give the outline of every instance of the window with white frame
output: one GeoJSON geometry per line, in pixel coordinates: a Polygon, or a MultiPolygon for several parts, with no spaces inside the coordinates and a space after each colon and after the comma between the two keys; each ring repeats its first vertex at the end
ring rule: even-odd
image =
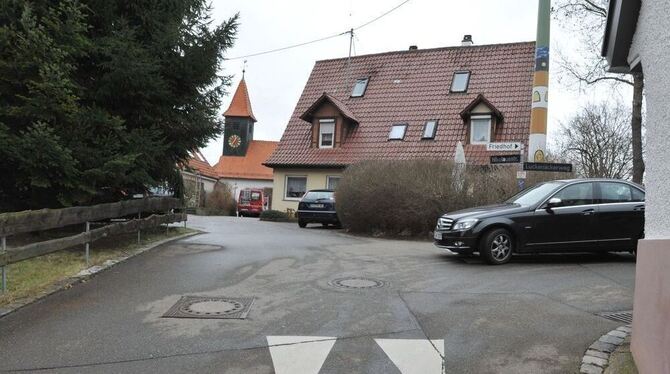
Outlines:
{"type": "Polygon", "coordinates": [[[437,126],[437,121],[433,120],[430,120],[425,123],[423,132],[422,139],[434,139],[435,137],[437,126]]]}
{"type": "Polygon", "coordinates": [[[334,190],[336,189],[338,185],[341,178],[340,176],[328,176],[327,179],[327,189],[334,190]]]}
{"type": "Polygon", "coordinates": [[[468,88],[470,75],[470,71],[458,71],[454,73],[450,90],[451,92],[460,93],[466,92],[468,88]]]}
{"type": "Polygon", "coordinates": [[[393,125],[390,131],[389,136],[389,140],[403,140],[405,135],[406,127],[407,129],[407,124],[395,124],[397,125],[393,125]]]}
{"type": "Polygon", "coordinates": [[[362,79],[357,79],[355,84],[352,90],[351,97],[363,97],[366,90],[369,79],[370,78],[360,78],[362,79]]]}
{"type": "Polygon", "coordinates": [[[491,116],[472,116],[470,122],[471,122],[470,135],[470,144],[485,144],[490,143],[491,139],[491,116]]]}
{"type": "Polygon", "coordinates": [[[285,199],[299,199],[306,193],[307,187],[307,176],[286,176],[285,185],[285,199]]]}
{"type": "Polygon", "coordinates": [[[334,143],[335,119],[320,119],[319,122],[319,148],[333,148],[334,143]]]}

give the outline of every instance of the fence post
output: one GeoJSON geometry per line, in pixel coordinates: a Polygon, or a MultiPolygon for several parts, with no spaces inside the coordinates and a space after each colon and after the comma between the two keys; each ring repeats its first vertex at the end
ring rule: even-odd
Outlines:
{"type": "MultiPolygon", "coordinates": [[[[85,252],[86,266],[88,267],[90,264],[90,259],[89,255],[90,249],[90,241],[87,241],[85,245],[85,252]]],[[[87,221],[85,225],[85,231],[86,233],[90,232],[90,222],[87,221]]]]}
{"type": "MultiPolygon", "coordinates": [[[[4,293],[6,292],[7,286],[6,271],[6,267],[3,265],[0,270],[1,274],[1,292],[4,293]]],[[[0,239],[1,241],[1,246],[0,253],[5,254],[6,252],[6,237],[4,236],[0,239]]]]}

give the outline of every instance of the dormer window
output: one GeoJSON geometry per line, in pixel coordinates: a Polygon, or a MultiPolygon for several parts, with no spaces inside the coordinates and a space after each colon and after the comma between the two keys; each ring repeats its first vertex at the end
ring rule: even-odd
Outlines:
{"type": "Polygon", "coordinates": [[[357,80],[352,90],[351,97],[360,97],[364,96],[366,89],[368,84],[369,78],[360,78],[362,79],[357,79],[357,80]]]}
{"type": "Polygon", "coordinates": [[[422,139],[434,139],[435,137],[436,132],[437,128],[437,121],[435,120],[430,120],[425,123],[423,131],[422,139]]]}
{"type": "Polygon", "coordinates": [[[469,71],[458,71],[454,73],[450,90],[450,92],[457,93],[463,93],[467,92],[468,87],[469,83],[470,73],[469,71]]]}
{"type": "Polygon", "coordinates": [[[319,148],[333,148],[334,141],[335,123],[335,119],[319,119],[319,148]]]}
{"type": "Polygon", "coordinates": [[[406,132],[407,124],[395,124],[397,125],[393,125],[389,134],[389,140],[403,140],[406,132]]]}
{"type": "Polygon", "coordinates": [[[470,144],[486,144],[490,143],[491,139],[491,115],[472,115],[470,121],[470,144]]]}

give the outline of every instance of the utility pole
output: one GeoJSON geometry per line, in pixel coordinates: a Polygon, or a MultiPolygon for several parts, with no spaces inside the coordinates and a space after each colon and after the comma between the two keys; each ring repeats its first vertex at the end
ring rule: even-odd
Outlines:
{"type": "Polygon", "coordinates": [[[551,0],[539,0],[537,31],[534,74],[533,81],[531,119],[528,152],[528,161],[533,162],[545,162],[547,125],[548,99],[549,67],[550,25],[550,14],[551,0]]]}

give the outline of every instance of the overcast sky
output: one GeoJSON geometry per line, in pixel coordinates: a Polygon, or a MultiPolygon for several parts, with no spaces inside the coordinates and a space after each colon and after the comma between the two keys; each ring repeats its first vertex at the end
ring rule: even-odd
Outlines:
{"type": "MultiPolygon", "coordinates": [[[[443,0],[411,0],[400,8],[355,33],[355,55],[407,49],[411,45],[417,45],[420,49],[459,45],[464,34],[472,34],[475,44],[489,44],[535,40],[538,0],[471,0],[465,1],[443,0]]],[[[213,0],[214,18],[218,24],[239,11],[240,25],[235,46],[227,52],[226,57],[232,58],[291,45],[339,33],[362,24],[382,14],[402,2],[402,0],[329,1],[321,0],[213,0]]],[[[347,57],[349,49],[349,36],[344,36],[276,53],[247,58],[246,80],[254,113],[257,119],[254,136],[258,140],[279,140],[304,87],[315,61],[323,59],[347,57]]],[[[577,35],[563,28],[552,18],[550,75],[549,142],[556,133],[560,121],[564,121],[583,104],[612,94],[605,89],[582,94],[574,85],[559,79],[556,60],[558,48],[568,54],[574,48],[577,35]]],[[[242,74],[243,59],[224,61],[223,73],[234,76],[229,96],[224,99],[222,112],[226,109],[242,74]]],[[[222,138],[215,140],[203,152],[210,163],[215,165],[222,151],[222,138]]],[[[629,100],[625,92],[622,99],[629,100]]]]}

